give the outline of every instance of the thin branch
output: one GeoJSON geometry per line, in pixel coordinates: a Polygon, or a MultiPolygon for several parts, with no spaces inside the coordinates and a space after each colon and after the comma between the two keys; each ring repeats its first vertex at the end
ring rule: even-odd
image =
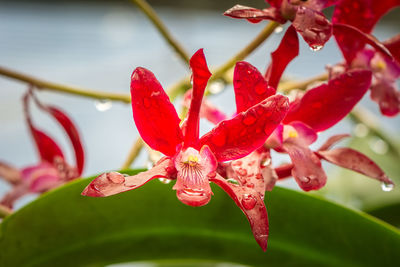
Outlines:
{"type": "Polygon", "coordinates": [[[185,64],[189,64],[189,58],[190,58],[188,54],[178,41],[174,39],[164,24],[158,16],[152,7],[144,0],[133,0],[131,1],[139,7],[142,11],[150,20],[167,42],[175,51],[180,57],[185,64]]]}
{"type": "Polygon", "coordinates": [[[140,137],[136,139],[136,140],[132,146],[127,157],[125,161],[121,167],[121,169],[128,169],[134,160],[136,159],[145,143],[143,141],[140,137]]]}
{"type": "Polygon", "coordinates": [[[94,90],[55,83],[39,79],[25,74],[2,67],[0,67],[0,75],[17,80],[25,82],[29,84],[33,85],[39,89],[45,89],[53,91],[66,93],[68,94],[79,95],[85,97],[97,99],[106,99],[114,101],[119,101],[125,103],[130,103],[130,95],[126,94],[112,93],[98,91],[94,90]]]}

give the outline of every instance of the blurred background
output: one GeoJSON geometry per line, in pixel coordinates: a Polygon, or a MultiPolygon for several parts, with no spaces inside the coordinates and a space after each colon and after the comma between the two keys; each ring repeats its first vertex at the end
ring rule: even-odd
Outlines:
{"type": "MultiPolygon", "coordinates": [[[[134,68],[142,66],[152,70],[165,89],[190,73],[188,69],[162,38],[144,14],[129,1],[0,1],[0,66],[5,67],[49,81],[110,92],[129,93],[130,75],[134,68]]],[[[265,7],[264,1],[227,0],[223,1],[149,1],[175,38],[180,41],[190,55],[200,48],[204,49],[210,68],[221,65],[254,38],[267,22],[252,24],[242,20],[236,20],[222,16],[223,12],[236,4],[248,5],[261,8],[265,7]]],[[[87,159],[84,175],[88,176],[120,168],[138,134],[133,121],[130,105],[117,102],[101,101],[43,90],[38,95],[43,102],[59,106],[71,116],[79,128],[85,145],[87,159]]],[[[0,160],[20,168],[37,163],[38,157],[24,120],[21,98],[27,88],[26,84],[0,76],[0,160]]],[[[379,183],[370,179],[326,164],[328,183],[326,188],[316,193],[354,208],[369,209],[380,205],[400,202],[399,188],[388,192],[382,191],[379,183]]],[[[370,134],[364,125],[355,125],[346,119],[321,136],[315,148],[332,134],[351,133],[354,137],[347,144],[364,152],[377,161],[395,182],[400,183],[400,170],[399,159],[390,152],[384,140],[370,134]]],[[[300,37],[301,47],[300,56],[290,64],[285,74],[286,78],[303,79],[321,74],[327,64],[333,65],[340,62],[342,57],[333,39],[320,51],[312,52],[300,37]]],[[[34,121],[38,128],[44,129],[60,143],[71,162],[73,158],[70,145],[57,124],[45,114],[34,108],[33,113],[34,121]]],[[[285,30],[278,30],[246,60],[264,72],[270,58],[269,53],[275,50],[285,30]]],[[[380,126],[395,140],[399,140],[400,118],[386,118],[381,116],[376,105],[366,95],[361,104],[379,117],[380,126]]],[[[385,16],[376,27],[374,33],[381,41],[398,33],[399,17],[400,13],[398,8],[385,16]]],[[[229,115],[235,111],[233,91],[231,86],[216,85],[221,92],[209,99],[229,115]]],[[[148,158],[144,150],[132,167],[142,167],[148,165],[148,158]]],[[[11,187],[0,181],[0,197],[11,187]]],[[[279,184],[297,189],[297,185],[290,179],[279,184]]],[[[28,196],[16,203],[19,208],[35,196],[28,196]]],[[[208,131],[212,125],[202,120],[201,131],[208,131]]],[[[274,163],[279,164],[288,158],[274,155],[274,163]]],[[[181,103],[179,98],[175,104],[181,103]]]]}

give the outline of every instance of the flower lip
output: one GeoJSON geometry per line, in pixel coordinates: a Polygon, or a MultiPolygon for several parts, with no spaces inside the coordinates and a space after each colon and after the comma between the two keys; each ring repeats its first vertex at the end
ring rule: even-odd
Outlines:
{"type": "Polygon", "coordinates": [[[181,190],[177,190],[177,198],[183,203],[190,206],[196,206],[194,207],[206,205],[210,200],[211,198],[211,193],[206,191],[208,191],[209,190],[199,189],[186,188],[181,190]]]}

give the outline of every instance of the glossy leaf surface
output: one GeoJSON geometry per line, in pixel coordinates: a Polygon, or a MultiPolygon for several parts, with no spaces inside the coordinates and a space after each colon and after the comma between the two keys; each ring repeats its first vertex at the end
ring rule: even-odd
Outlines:
{"type": "Polygon", "coordinates": [[[0,226],[0,266],[96,266],[119,262],[188,259],[206,260],[213,262],[231,262],[254,266],[264,266],[267,261],[269,266],[383,266],[392,265],[397,261],[400,248],[400,235],[397,230],[371,217],[306,194],[276,187],[265,196],[270,222],[270,232],[268,249],[265,254],[255,242],[246,218],[228,195],[217,187],[213,186],[214,196],[207,206],[195,208],[186,206],[180,203],[170,189],[173,185],[166,185],[156,181],[149,182],[145,187],[107,198],[90,198],[79,195],[91,179],[85,179],[76,181],[44,195],[5,220],[0,226]]]}

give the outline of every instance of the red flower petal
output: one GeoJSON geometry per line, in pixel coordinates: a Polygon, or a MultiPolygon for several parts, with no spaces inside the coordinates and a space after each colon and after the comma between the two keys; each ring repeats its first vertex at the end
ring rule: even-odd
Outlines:
{"type": "Polygon", "coordinates": [[[347,63],[351,64],[356,55],[367,43],[390,58],[394,58],[393,57],[388,49],[372,35],[365,33],[361,31],[355,27],[348,25],[335,23],[337,24],[333,24],[333,33],[347,63]]]}
{"type": "Polygon", "coordinates": [[[254,236],[257,242],[264,251],[267,249],[267,245],[269,230],[268,217],[266,208],[264,203],[262,199],[256,191],[247,187],[235,185],[228,182],[223,178],[219,174],[215,178],[211,178],[210,181],[214,182],[224,190],[235,202],[238,207],[243,211],[247,218],[249,222],[254,236]]]}
{"type": "Polygon", "coordinates": [[[371,87],[371,99],[379,104],[380,109],[383,115],[390,116],[395,116],[399,113],[400,109],[400,93],[397,89],[395,83],[391,83],[387,81],[383,80],[377,80],[371,87]]]}
{"type": "Polygon", "coordinates": [[[79,133],[76,127],[70,118],[63,112],[55,107],[39,105],[42,108],[50,113],[60,124],[64,129],[68,136],[72,144],[74,149],[77,169],[79,175],[81,174],[83,169],[84,163],[84,151],[82,143],[80,138],[79,133]]]}
{"type": "MultiPolygon", "coordinates": [[[[200,111],[200,118],[204,118],[214,124],[218,124],[221,121],[227,119],[227,116],[221,111],[206,99],[203,99],[200,111]]],[[[188,90],[184,95],[183,104],[184,107],[188,108],[190,107],[190,103],[192,99],[192,90],[188,90]]]]}
{"type": "Polygon", "coordinates": [[[287,178],[292,176],[292,170],[294,167],[295,166],[291,163],[286,163],[288,164],[283,164],[279,166],[274,169],[278,177],[278,179],[282,179],[287,178]]]}
{"type": "Polygon", "coordinates": [[[15,186],[7,193],[4,196],[0,202],[0,204],[5,206],[11,209],[13,206],[15,201],[22,197],[23,196],[29,193],[29,188],[27,184],[23,183],[22,183],[15,186]]]}
{"type": "Polygon", "coordinates": [[[173,156],[176,151],[176,146],[181,143],[183,139],[181,130],[179,126],[180,120],[174,107],[160,84],[155,77],[153,73],[146,69],[139,67],[134,70],[131,79],[131,93],[133,117],[139,132],[144,141],[153,149],[161,152],[169,156],[173,156]]]}
{"type": "Polygon", "coordinates": [[[271,20],[276,21],[280,23],[284,23],[287,21],[281,15],[278,9],[274,8],[263,9],[263,10],[258,9],[250,7],[240,5],[236,5],[223,13],[225,14],[223,15],[238,19],[246,19],[250,22],[253,23],[257,23],[261,21],[262,20],[271,20]]]}
{"type": "Polygon", "coordinates": [[[302,36],[312,49],[319,50],[328,41],[332,34],[332,26],[328,19],[321,12],[304,7],[298,7],[295,17],[292,24],[295,28],[302,36]]]}
{"type": "Polygon", "coordinates": [[[371,72],[366,70],[352,70],[338,76],[330,81],[326,84],[321,85],[306,92],[302,98],[297,104],[292,106],[284,120],[284,123],[287,124],[293,121],[300,121],[311,127],[318,132],[330,128],[348,114],[354,106],[363,96],[369,87],[371,82],[371,72]]]}
{"type": "Polygon", "coordinates": [[[29,98],[31,93],[29,91],[24,97],[24,112],[26,120],[37,148],[42,161],[46,161],[52,164],[56,157],[60,157],[64,159],[64,155],[63,155],[62,151],[55,141],[43,132],[34,127],[30,114],[29,107],[29,98]]]}
{"type": "Polygon", "coordinates": [[[345,138],[350,137],[350,135],[348,134],[338,134],[340,135],[335,135],[330,137],[318,150],[318,151],[322,151],[330,149],[330,148],[338,142],[345,138]]]}
{"type": "Polygon", "coordinates": [[[193,86],[192,94],[192,99],[188,113],[188,115],[184,139],[184,147],[196,147],[199,137],[199,122],[200,110],[204,93],[206,86],[211,74],[207,66],[206,60],[202,48],[194,54],[190,60],[190,66],[193,72],[192,76],[193,86]]]}
{"type": "Polygon", "coordinates": [[[158,178],[162,178],[173,179],[171,173],[176,171],[172,160],[168,157],[164,157],[151,169],[133,176],[125,176],[117,172],[104,173],[96,178],[85,188],[81,194],[85,196],[98,197],[105,197],[117,194],[123,192],[135,189],[143,185],[151,180],[158,178]]]}
{"type": "Polygon", "coordinates": [[[271,53],[271,63],[268,68],[265,76],[268,83],[272,88],[277,88],[281,77],[288,64],[296,57],[298,56],[299,52],[299,43],[297,34],[295,28],[291,25],[286,32],[279,46],[275,51],[271,53]]]}
{"type": "Polygon", "coordinates": [[[279,124],[287,112],[288,106],[288,101],[286,97],[281,95],[275,95],[268,98],[244,112],[242,112],[230,120],[221,121],[214,129],[203,136],[200,140],[201,146],[208,145],[211,149],[219,162],[237,159],[245,156],[263,145],[267,138],[279,124]]]}
{"type": "Polygon", "coordinates": [[[235,94],[237,113],[244,111],[255,105],[259,103],[268,97],[274,94],[276,90],[273,88],[268,86],[267,82],[260,72],[253,66],[246,62],[238,62],[235,66],[234,72],[233,83],[235,94]]]}
{"type": "Polygon", "coordinates": [[[341,23],[350,25],[355,27],[366,33],[370,33],[378,20],[388,11],[396,6],[400,5],[400,0],[386,0],[382,1],[372,0],[341,0],[336,6],[333,14],[332,21],[335,23],[341,23]]]}
{"type": "Polygon", "coordinates": [[[399,65],[400,63],[400,34],[397,35],[382,43],[385,45],[386,49],[387,48],[398,63],[399,65]]]}
{"type": "Polygon", "coordinates": [[[40,193],[45,192],[53,188],[60,186],[64,182],[60,178],[59,174],[57,170],[53,165],[46,162],[33,166],[25,168],[21,171],[22,175],[22,179],[23,179],[25,183],[29,184],[29,192],[40,193]]]}
{"type": "MultiPolygon", "coordinates": [[[[311,128],[307,125],[299,121],[294,121],[289,124],[284,126],[284,133],[283,131],[284,138],[284,142],[290,138],[290,134],[289,132],[288,134],[286,129],[289,128],[287,127],[293,127],[296,132],[295,134],[298,135],[295,137],[297,142],[301,142],[304,146],[308,146],[315,142],[317,140],[318,136],[316,132],[311,128]]],[[[288,130],[290,132],[290,128],[288,130]]]]}
{"type": "Polygon", "coordinates": [[[320,151],[316,152],[321,158],[329,162],[342,167],[352,170],[370,177],[385,183],[389,184],[393,184],[393,183],[379,166],[369,158],[363,154],[355,150],[348,148],[338,148],[330,150],[324,151],[320,151]]]}
{"type": "Polygon", "coordinates": [[[326,183],[327,178],[325,173],[322,168],[321,163],[318,157],[306,146],[304,146],[295,142],[290,142],[286,141],[283,145],[284,148],[287,152],[290,157],[294,167],[292,170],[292,175],[296,181],[299,185],[304,191],[317,190],[324,186],[326,183]]]}

